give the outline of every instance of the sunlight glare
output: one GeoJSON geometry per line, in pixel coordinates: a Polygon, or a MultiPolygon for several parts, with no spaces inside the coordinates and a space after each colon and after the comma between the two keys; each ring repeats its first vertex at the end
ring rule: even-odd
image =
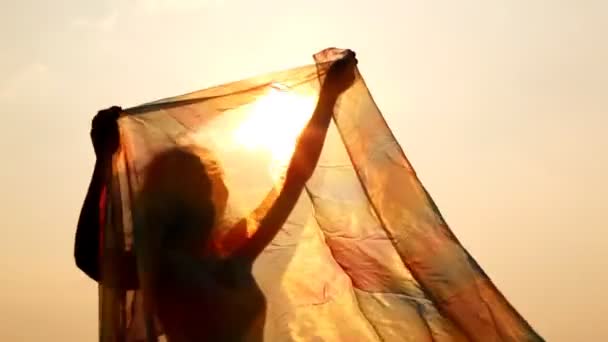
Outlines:
{"type": "Polygon", "coordinates": [[[311,116],[317,101],[314,96],[308,96],[280,89],[279,87],[271,87],[268,93],[257,100],[248,111],[246,116],[234,133],[233,138],[236,143],[250,152],[260,153],[267,153],[271,160],[269,168],[269,172],[274,181],[278,181],[292,156],[297,138],[311,116]]]}

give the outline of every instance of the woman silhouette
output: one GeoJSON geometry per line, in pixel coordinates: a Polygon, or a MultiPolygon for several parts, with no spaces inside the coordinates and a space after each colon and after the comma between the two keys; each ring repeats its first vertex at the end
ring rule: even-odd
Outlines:
{"type": "MultiPolygon", "coordinates": [[[[139,198],[134,223],[134,246],[138,257],[137,270],[133,255],[103,256],[116,259],[116,265],[123,265],[115,285],[128,289],[143,288],[147,310],[156,314],[169,342],[224,341],[261,341],[265,310],[265,299],[251,273],[252,264],[281,228],[290,214],[318,162],[337,98],[354,82],[356,60],[354,52],[349,52],[345,57],[333,63],[323,84],[315,111],[299,138],[280,190],[273,190],[251,214],[226,229],[216,229],[222,222],[229,193],[223,182],[221,169],[209,152],[196,146],[175,147],[160,154],[148,165],[145,179],[139,198]],[[213,234],[219,231],[228,231],[223,235],[213,234]]],[[[75,258],[78,267],[94,280],[101,282],[98,261],[100,203],[107,179],[103,172],[111,162],[111,156],[119,146],[116,120],[121,108],[113,107],[99,113],[93,121],[91,136],[97,157],[95,169],[79,220],[75,242],[75,258]]]]}

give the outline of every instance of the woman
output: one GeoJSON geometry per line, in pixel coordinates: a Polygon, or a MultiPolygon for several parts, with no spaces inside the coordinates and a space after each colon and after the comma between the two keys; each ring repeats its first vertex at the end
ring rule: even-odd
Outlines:
{"type": "MultiPolygon", "coordinates": [[[[116,286],[132,289],[143,287],[148,309],[156,313],[169,341],[225,341],[260,340],[265,310],[265,300],[251,273],[252,264],[281,228],[290,214],[318,162],[337,99],[355,80],[356,55],[351,52],[330,67],[322,87],[315,111],[299,138],[280,190],[271,192],[254,212],[227,229],[228,234],[220,237],[213,234],[221,224],[228,196],[228,192],[222,181],[221,170],[206,151],[196,147],[182,147],[173,149],[159,155],[149,165],[138,205],[139,211],[135,221],[135,245],[139,259],[139,280],[133,255],[104,255],[104,258],[116,258],[115,265],[123,265],[123,270],[114,281],[116,286]]],[[[111,156],[119,147],[117,123],[120,108],[113,107],[100,113],[94,118],[91,134],[97,160],[89,189],[81,213],[76,233],[75,256],[77,266],[90,277],[99,282],[108,281],[100,278],[98,254],[100,222],[100,205],[105,195],[106,170],[111,169],[111,156]]]]}

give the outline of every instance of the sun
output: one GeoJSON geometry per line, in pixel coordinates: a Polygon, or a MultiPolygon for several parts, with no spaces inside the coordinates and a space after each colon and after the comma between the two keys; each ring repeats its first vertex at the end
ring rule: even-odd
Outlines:
{"type": "Polygon", "coordinates": [[[281,85],[273,85],[266,94],[262,96],[252,104],[243,120],[235,130],[233,136],[235,143],[251,152],[268,154],[271,161],[269,169],[270,176],[276,181],[281,177],[293,153],[298,136],[312,115],[316,102],[316,97],[312,95],[305,95],[286,90],[281,85]]]}

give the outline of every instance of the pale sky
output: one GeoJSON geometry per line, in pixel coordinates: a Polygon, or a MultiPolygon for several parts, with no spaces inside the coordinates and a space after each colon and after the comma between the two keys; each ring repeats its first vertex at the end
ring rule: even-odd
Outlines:
{"type": "Polygon", "coordinates": [[[0,169],[0,213],[3,237],[0,241],[0,341],[95,341],[97,337],[97,292],[95,284],[78,271],[72,259],[73,233],[95,159],[88,136],[90,120],[98,109],[115,104],[126,107],[262,73],[312,63],[312,54],[331,45],[356,50],[364,78],[408,157],[456,235],[522,315],[549,341],[608,341],[608,258],[607,243],[608,183],[603,176],[608,174],[608,2],[601,0],[420,1],[256,0],[102,0],[14,1],[0,0],[0,106],[3,120],[0,150],[4,160],[0,169]]]}

